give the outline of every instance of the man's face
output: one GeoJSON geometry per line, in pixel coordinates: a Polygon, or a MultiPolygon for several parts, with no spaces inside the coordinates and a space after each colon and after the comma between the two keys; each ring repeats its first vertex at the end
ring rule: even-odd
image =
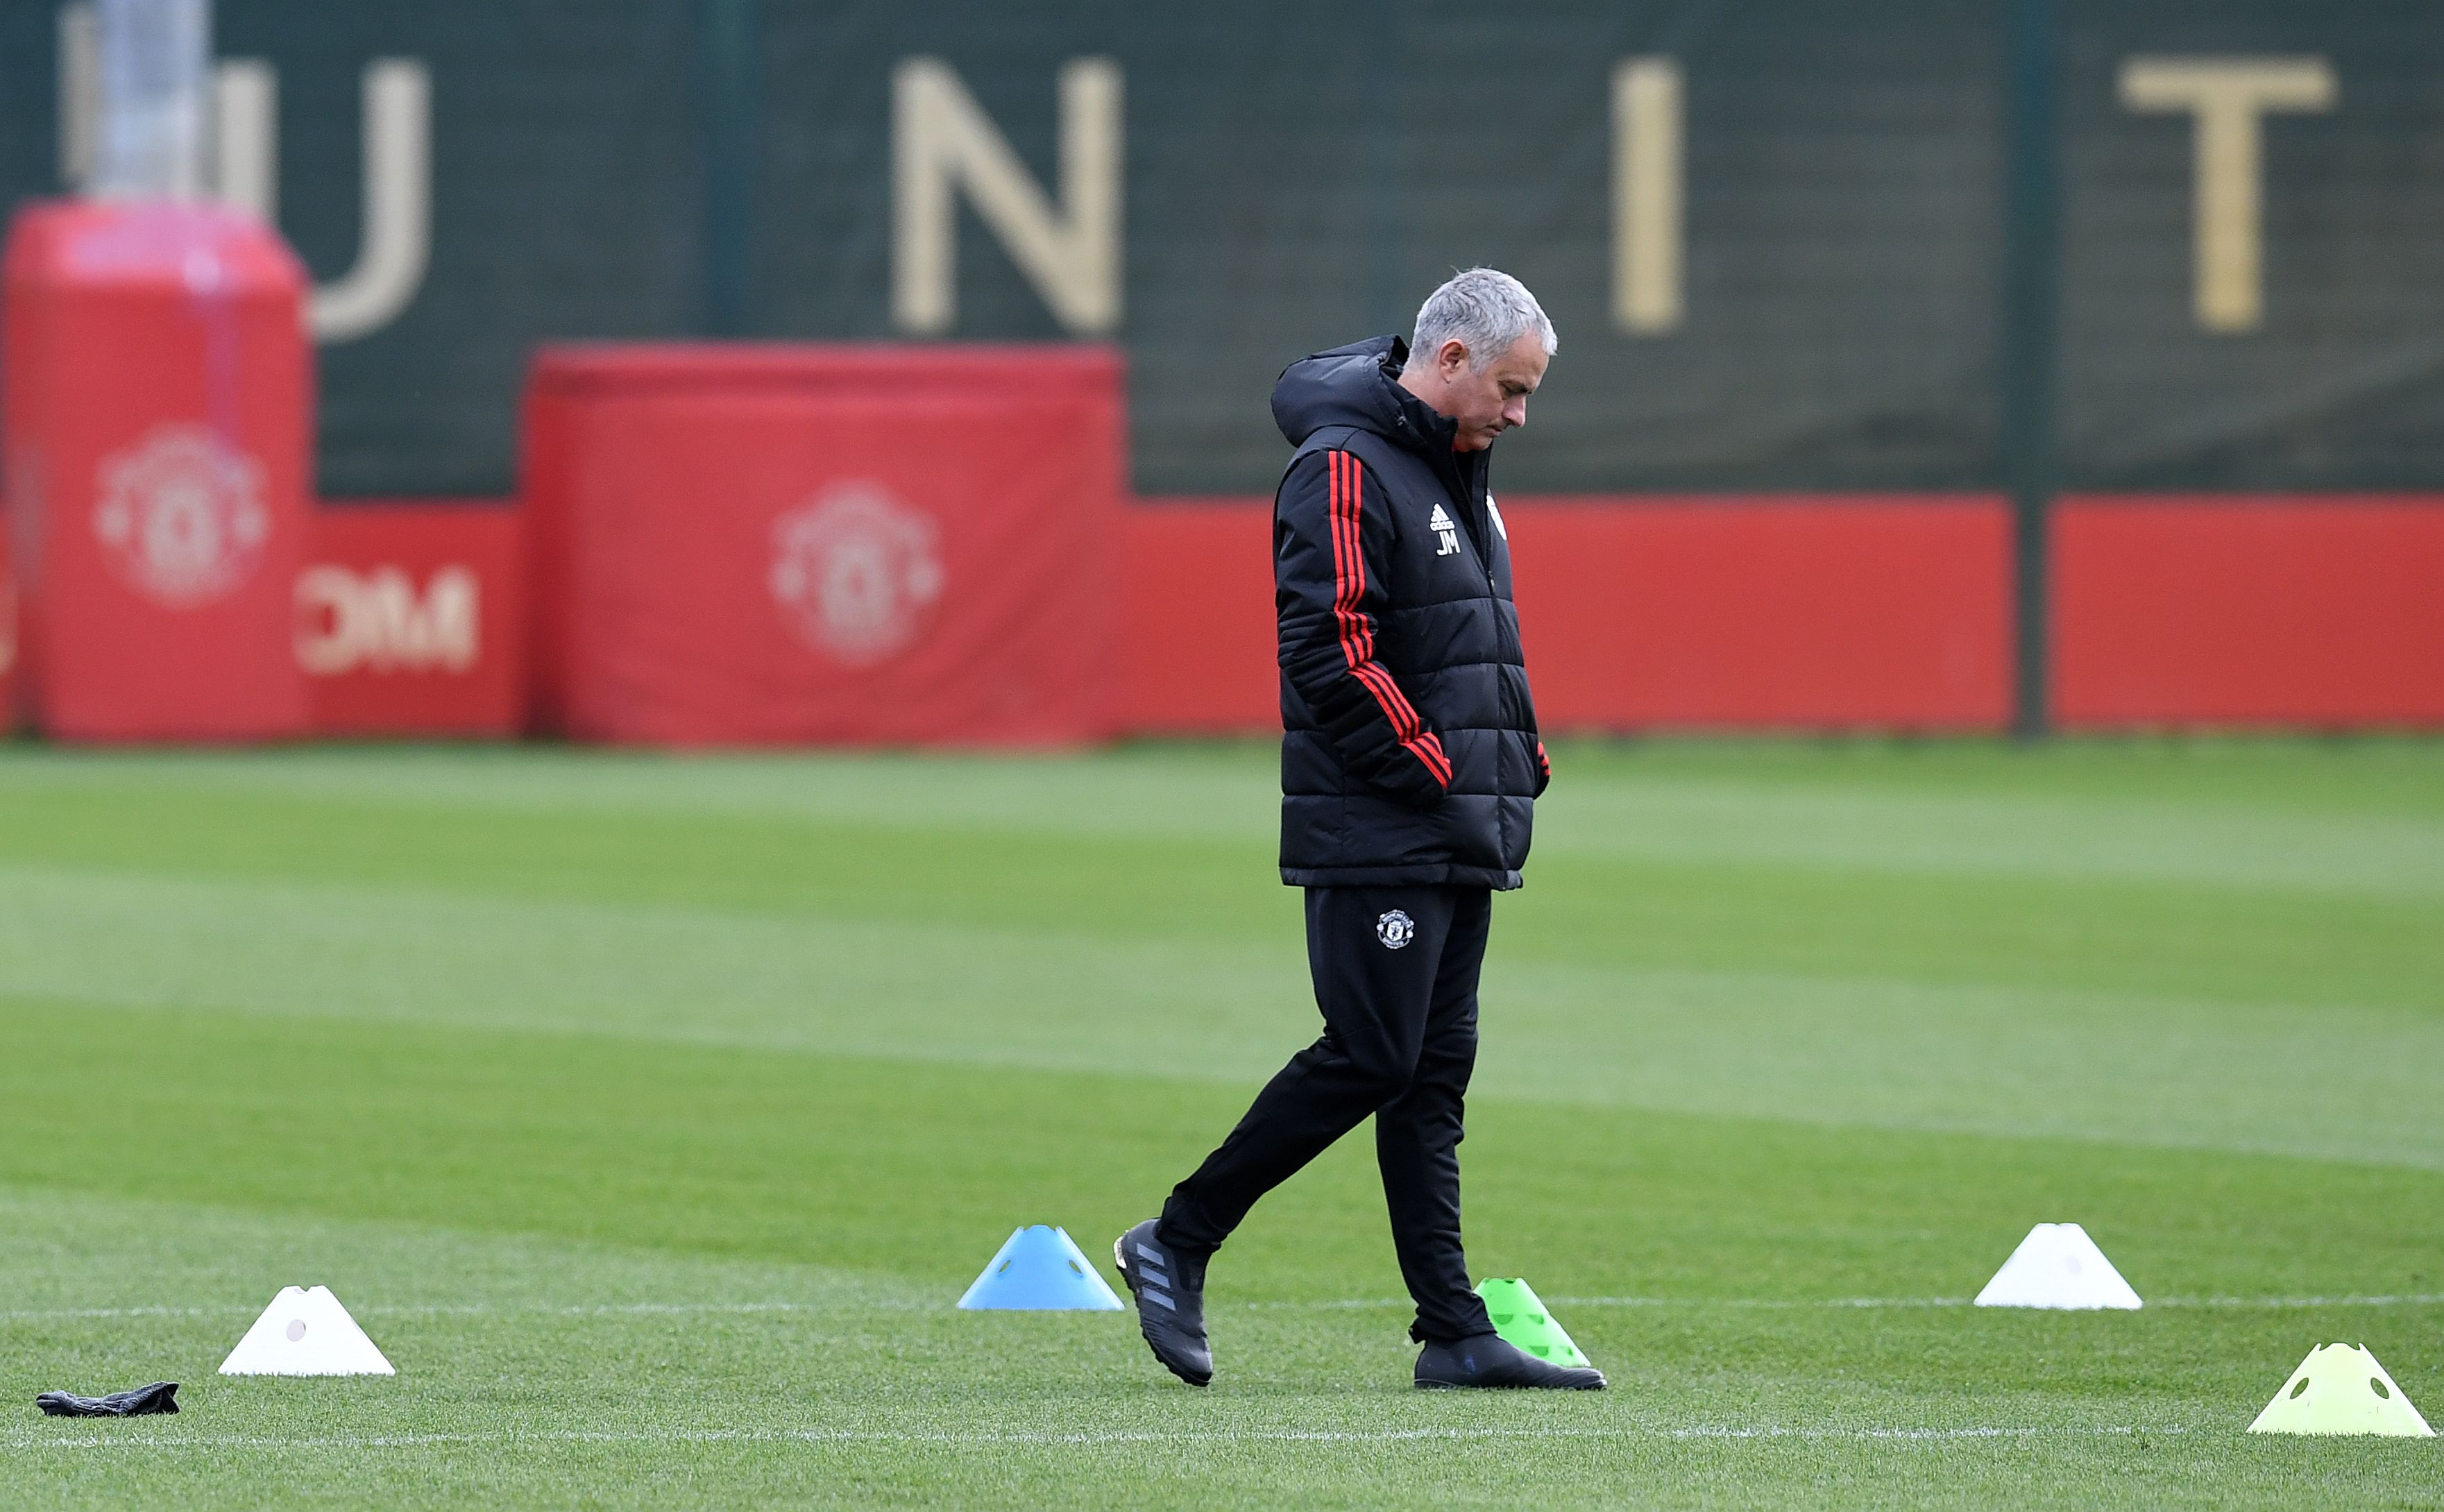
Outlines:
{"type": "Polygon", "coordinates": [[[1484,450],[1502,433],[1526,423],[1528,398],[1539,386],[1549,362],[1539,334],[1531,330],[1518,338],[1509,348],[1489,360],[1472,368],[1466,349],[1455,341],[1446,341],[1436,356],[1435,369],[1440,394],[1425,397],[1434,408],[1457,423],[1454,450],[1464,452],[1484,450]]]}

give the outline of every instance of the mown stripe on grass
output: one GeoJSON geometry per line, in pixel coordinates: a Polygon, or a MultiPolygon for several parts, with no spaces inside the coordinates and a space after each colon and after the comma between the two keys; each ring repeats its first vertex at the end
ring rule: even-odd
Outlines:
{"type": "MultiPolygon", "coordinates": [[[[368,805],[268,793],[204,795],[177,789],[16,792],[0,781],[0,856],[22,864],[202,877],[421,886],[477,896],[708,906],[769,915],[924,920],[1103,936],[1268,944],[1295,934],[1295,904],[1276,883],[1265,830],[1240,840],[1071,832],[1012,834],[984,820],[964,827],[896,826],[870,820],[786,824],[741,817],[645,813],[509,814],[473,808],[368,805]]],[[[1602,966],[1747,967],[2234,997],[2434,1005],[2433,995],[2398,991],[2444,968],[2432,928],[2443,889],[2239,884],[2231,868],[2203,863],[2200,877],[2157,877],[2116,872],[1953,873],[1749,855],[1730,843],[1709,850],[1699,824],[1685,854],[1651,856],[1544,844],[1527,894],[1506,906],[1500,934],[1509,956],[1602,966]]],[[[2353,841],[2326,846],[2342,879],[2382,871],[2353,841]]],[[[1986,842],[1976,822],[1930,825],[1966,853],[1986,842]]],[[[2176,834],[2138,840],[2138,853],[2183,856],[2200,847],[2176,834]]],[[[1570,832],[1565,813],[1540,826],[1548,843],[1570,832]]],[[[2104,833],[2145,829],[2142,808],[2104,833]]],[[[2429,869],[2444,879],[2444,827],[2429,869]]],[[[2397,842],[2412,821],[2375,830],[2397,842]]]]}
{"type": "MultiPolygon", "coordinates": [[[[84,1013],[0,1005],[0,1181],[136,1197],[784,1260],[928,1279],[954,1295],[1017,1223],[1055,1221],[1089,1242],[1137,1221],[1245,1105],[1243,1091],[1192,1081],[673,1045],[583,1036],[139,1010],[84,1013]]],[[[2435,1174],[2422,1171],[2044,1140],[1975,1139],[1488,1099],[1473,1113],[1469,1149],[1471,1256],[1486,1273],[1574,1278],[1566,1295],[1706,1295],[1726,1276],[1779,1272],[1803,1250],[1823,1290],[1841,1296],[1951,1296],[1980,1282],[2035,1220],[2075,1210],[2139,1288],[2207,1296],[2407,1294],[2444,1229],[2435,1174]]],[[[1311,1259],[1345,1245],[1364,1266],[1342,1271],[1338,1296],[1392,1294],[1378,1181],[1361,1141],[1349,1141],[1260,1208],[1224,1268],[1259,1296],[1312,1295],[1311,1259]]]]}
{"type": "MultiPolygon", "coordinates": [[[[634,1037],[1044,1069],[1146,1073],[1254,1086],[1316,1029],[1289,924],[1274,945],[1104,938],[933,921],[784,920],[707,909],[472,897],[371,887],[159,878],[0,866],[0,993],[79,1004],[228,1010],[634,1037]]],[[[1993,984],[1943,984],[1828,975],[1575,966],[1496,953],[1489,965],[1478,1094],[1822,1122],[2122,1141],[2444,1168],[2444,1123],[2426,1113],[2444,1079],[2444,1019],[2426,1008],[2268,1004],[1993,984]]]]}
{"type": "MultiPolygon", "coordinates": [[[[2372,762],[2347,752],[2273,746],[2232,753],[2259,778],[2243,785],[2167,783],[2162,755],[2067,748],[2005,763],[1981,747],[1899,751],[1861,744],[1777,774],[1773,751],[1717,750],[1703,775],[1670,748],[1630,754],[1562,743],[1564,779],[1539,805],[1541,851],[1680,860],[1706,858],[1946,875],[2153,878],[2220,888],[2269,887],[2444,896],[2444,822],[2405,791],[2426,751],[2401,747],[2372,762]],[[2304,788],[2328,801],[2298,805],[2304,788]],[[2116,784],[2116,770],[2152,781],[2116,784]]],[[[417,808],[456,815],[542,814],[865,824],[982,833],[1239,839],[1268,845],[1277,815],[1277,758],[1268,742],[1225,749],[1148,749],[1069,758],[876,757],[834,753],[675,758],[639,752],[403,749],[256,753],[113,753],[108,759],[22,749],[0,761],[0,792],[95,790],[417,808]]]]}

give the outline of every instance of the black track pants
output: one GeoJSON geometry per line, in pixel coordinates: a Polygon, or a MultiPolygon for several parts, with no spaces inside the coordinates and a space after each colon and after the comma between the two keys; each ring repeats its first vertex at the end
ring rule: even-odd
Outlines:
{"type": "Polygon", "coordinates": [[[1268,1082],[1230,1135],[1171,1196],[1161,1214],[1161,1238],[1192,1253],[1218,1247],[1258,1200],[1370,1115],[1377,1118],[1378,1155],[1398,1263],[1418,1309],[1417,1337],[1446,1341],[1490,1331],[1487,1312],[1471,1286],[1461,1239],[1457,1147],[1463,1136],[1463,1101],[1475,1056],[1478,982],[1490,914],[1490,892],[1482,887],[1309,888],[1305,899],[1308,955],[1324,1032],[1268,1082]]]}

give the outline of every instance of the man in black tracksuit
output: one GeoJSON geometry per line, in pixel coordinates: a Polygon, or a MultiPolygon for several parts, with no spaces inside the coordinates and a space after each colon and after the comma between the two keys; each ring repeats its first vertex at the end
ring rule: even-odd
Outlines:
{"type": "Polygon", "coordinates": [[[1550,325],[1529,293],[1507,275],[1480,267],[1454,277],[1420,309],[1416,348],[1389,336],[1317,354],[1287,368],[1273,392],[1273,415],[1296,451],[1275,497],[1274,552],[1284,726],[1282,880],[1305,889],[1306,947],[1324,1033],[1272,1079],[1222,1145],[1173,1192],[1161,1214],[1120,1236],[1114,1253],[1157,1358],[1194,1385],[1213,1374],[1200,1303],[1205,1263],[1261,1196],[1371,1115],[1399,1264],[1416,1303],[1419,1386],[1602,1386],[1600,1373],[1558,1368],[1500,1341],[1471,1282],[1461,1245],[1457,1150],[1476,1041],[1476,991],[1494,891],[1519,887],[1536,798],[1550,780],[1521,655],[1505,525],[1486,484],[1491,439],[1519,423],[1555,346],[1550,325]]]}

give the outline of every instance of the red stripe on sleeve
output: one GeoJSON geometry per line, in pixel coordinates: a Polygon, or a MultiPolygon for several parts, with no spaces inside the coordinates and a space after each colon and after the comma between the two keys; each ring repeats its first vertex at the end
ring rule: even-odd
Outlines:
{"type": "Polygon", "coordinates": [[[1328,514],[1334,556],[1336,626],[1346,664],[1381,708],[1400,743],[1447,788],[1453,779],[1453,768],[1437,736],[1424,728],[1422,721],[1387,670],[1374,661],[1371,625],[1359,610],[1365,585],[1361,523],[1363,474],[1361,463],[1353,453],[1327,450],[1328,514]]]}

